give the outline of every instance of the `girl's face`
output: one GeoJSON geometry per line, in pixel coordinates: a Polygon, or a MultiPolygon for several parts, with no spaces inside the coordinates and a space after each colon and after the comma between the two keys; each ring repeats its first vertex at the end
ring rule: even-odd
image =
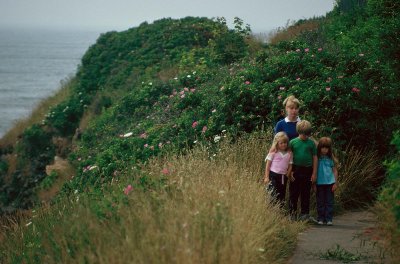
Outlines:
{"type": "Polygon", "coordinates": [[[284,141],[282,140],[278,142],[278,150],[282,151],[286,151],[288,146],[288,145],[287,141],[284,141]]]}
{"type": "Polygon", "coordinates": [[[290,105],[286,106],[286,112],[289,119],[293,120],[297,118],[298,117],[299,109],[299,108],[292,104],[293,105],[290,105]]]}
{"type": "Polygon", "coordinates": [[[329,151],[329,148],[327,147],[322,147],[321,150],[321,155],[327,155],[329,151]]]}

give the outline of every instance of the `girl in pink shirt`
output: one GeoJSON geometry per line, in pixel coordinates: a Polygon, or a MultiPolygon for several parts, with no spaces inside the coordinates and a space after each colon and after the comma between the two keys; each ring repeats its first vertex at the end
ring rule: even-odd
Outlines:
{"type": "Polygon", "coordinates": [[[287,180],[292,170],[293,157],[292,153],[289,148],[289,139],[285,132],[278,132],[275,136],[270,150],[266,158],[266,167],[265,172],[264,183],[271,187],[273,193],[281,204],[284,204],[286,189],[287,180]]]}

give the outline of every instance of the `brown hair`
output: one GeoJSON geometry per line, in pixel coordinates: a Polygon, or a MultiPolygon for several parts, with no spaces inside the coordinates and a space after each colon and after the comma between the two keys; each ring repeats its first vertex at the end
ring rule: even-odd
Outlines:
{"type": "Polygon", "coordinates": [[[336,165],[338,162],[333,152],[332,141],[332,139],[328,137],[321,137],[318,142],[317,149],[317,156],[320,157],[321,157],[321,149],[324,148],[328,148],[328,151],[327,156],[333,160],[336,165]]]}

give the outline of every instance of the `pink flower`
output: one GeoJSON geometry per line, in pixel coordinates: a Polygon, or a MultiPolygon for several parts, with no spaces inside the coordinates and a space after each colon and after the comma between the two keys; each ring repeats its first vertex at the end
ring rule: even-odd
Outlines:
{"type": "Polygon", "coordinates": [[[186,92],[190,90],[186,87],[184,87],[184,91],[186,91],[186,92]]]}
{"type": "Polygon", "coordinates": [[[175,95],[177,95],[177,91],[174,89],[172,94],[175,95]]]}
{"type": "Polygon", "coordinates": [[[360,89],[355,87],[351,89],[353,90],[352,91],[356,93],[359,93],[360,91],[360,89]]]}
{"type": "Polygon", "coordinates": [[[326,87],[326,91],[330,91],[331,89],[331,87],[326,87]]]}
{"type": "Polygon", "coordinates": [[[278,99],[281,100],[282,98],[281,94],[280,96],[279,94],[278,99]]]}
{"type": "Polygon", "coordinates": [[[305,48],[304,50],[305,52],[309,52],[309,48],[305,48]]]}
{"type": "Polygon", "coordinates": [[[323,49],[322,48],[318,48],[318,50],[320,53],[323,49]]]}
{"type": "Polygon", "coordinates": [[[147,148],[149,146],[146,142],[146,144],[144,144],[144,147],[147,148]]]}
{"type": "Polygon", "coordinates": [[[195,120],[192,124],[192,128],[195,128],[198,124],[197,120],[196,122],[195,120]]]}
{"type": "Polygon", "coordinates": [[[80,157],[76,160],[81,161],[81,158],[80,157]]]}
{"type": "Polygon", "coordinates": [[[133,190],[133,187],[130,185],[128,185],[124,190],[124,194],[127,195],[133,190]]]}
{"type": "Polygon", "coordinates": [[[299,77],[295,79],[297,80],[295,81],[300,81],[302,79],[299,77]]]}
{"type": "Polygon", "coordinates": [[[163,168],[162,172],[161,170],[162,174],[167,175],[170,173],[168,169],[169,168],[163,168]]]}
{"type": "Polygon", "coordinates": [[[190,91],[191,92],[195,92],[197,90],[195,88],[191,88],[190,91]]]}
{"type": "Polygon", "coordinates": [[[202,131],[202,133],[205,133],[207,130],[208,129],[207,126],[203,126],[202,131]]]}
{"type": "Polygon", "coordinates": [[[246,81],[245,84],[248,85],[252,83],[250,81],[246,81]]]}
{"type": "Polygon", "coordinates": [[[144,139],[148,137],[146,133],[142,133],[142,135],[141,133],[139,137],[144,139]]]}
{"type": "Polygon", "coordinates": [[[183,90],[180,92],[178,93],[181,95],[182,95],[186,92],[183,90]]]}

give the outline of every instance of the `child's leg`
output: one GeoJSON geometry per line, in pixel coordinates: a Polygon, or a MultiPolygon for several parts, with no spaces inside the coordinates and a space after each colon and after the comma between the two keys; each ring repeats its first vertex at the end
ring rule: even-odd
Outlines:
{"type": "Polygon", "coordinates": [[[286,183],[287,181],[286,176],[282,175],[280,175],[276,178],[277,182],[277,199],[283,204],[285,200],[286,187],[286,183]]]}
{"type": "Polygon", "coordinates": [[[311,184],[311,180],[312,168],[307,168],[303,173],[301,179],[300,195],[301,201],[301,214],[305,215],[309,215],[310,200],[311,184]]]}
{"type": "Polygon", "coordinates": [[[325,221],[325,196],[324,192],[323,185],[317,185],[316,188],[316,193],[317,209],[317,213],[318,215],[317,220],[320,221],[325,221]]]}
{"type": "Polygon", "coordinates": [[[300,182],[301,180],[298,174],[298,170],[294,170],[293,176],[295,180],[289,184],[289,210],[291,215],[294,216],[296,215],[297,211],[297,204],[300,193],[300,186],[301,186],[300,182]]]}
{"type": "Polygon", "coordinates": [[[334,197],[334,192],[332,192],[332,185],[327,185],[326,192],[326,221],[332,221],[333,219],[333,215],[334,197]]]}

